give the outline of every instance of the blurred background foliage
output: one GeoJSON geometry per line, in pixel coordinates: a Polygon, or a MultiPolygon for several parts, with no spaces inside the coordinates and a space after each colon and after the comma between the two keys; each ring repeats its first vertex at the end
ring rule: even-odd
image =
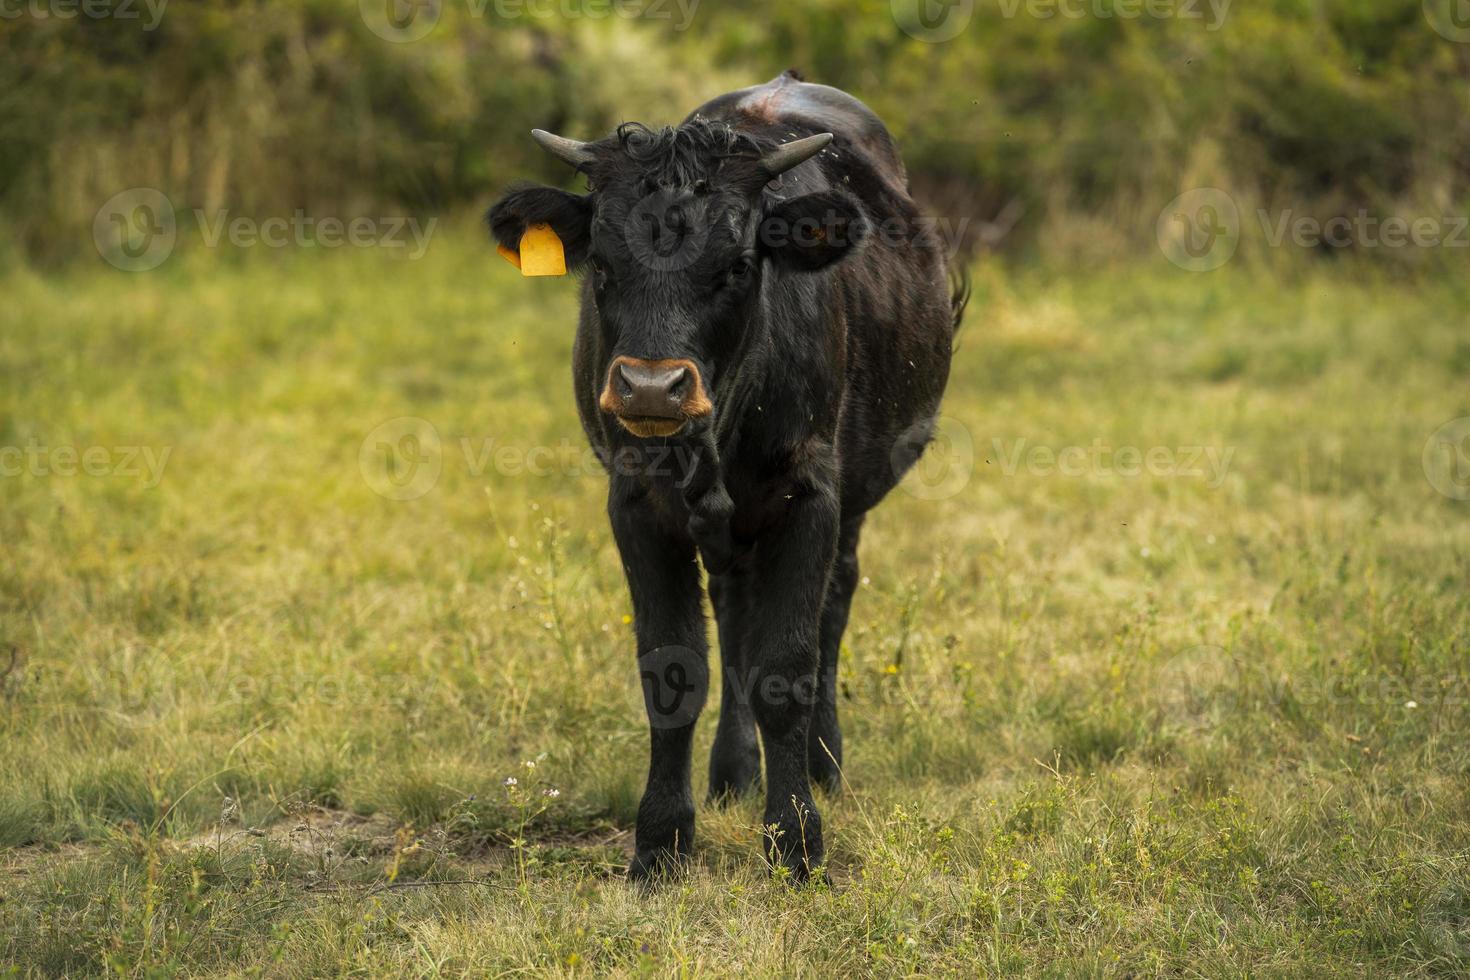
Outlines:
{"type": "MultiPolygon", "coordinates": [[[[91,251],[90,226],[100,204],[123,188],[156,186],[180,208],[245,215],[446,214],[480,209],[510,180],[527,177],[565,184],[570,176],[539,154],[526,135],[535,125],[578,137],[602,136],[623,119],[674,123],[706,97],[798,67],[809,78],[853,91],[881,114],[900,138],[918,195],[942,215],[972,219],[970,243],[1089,259],[1152,246],[1152,225],[1163,204],[1189,187],[1225,187],[1243,208],[1286,209],[1323,220],[1367,208],[1382,216],[1464,213],[1470,168],[1470,45],[1453,43],[1433,31],[1418,0],[1239,0],[1216,12],[1202,0],[1189,18],[1110,17],[1114,0],[1086,0],[1087,17],[1033,16],[1023,0],[979,0],[963,35],[944,43],[926,43],[901,30],[889,0],[703,0],[686,25],[674,4],[661,17],[593,16],[576,0],[543,5],[556,16],[502,16],[493,0],[444,0],[439,21],[423,40],[396,44],[372,33],[357,3],[333,0],[174,1],[151,32],[138,20],[22,16],[0,20],[0,231],[25,260],[46,266],[91,251]]],[[[1403,249],[1399,258],[1423,261],[1425,249],[1403,249]]]]}

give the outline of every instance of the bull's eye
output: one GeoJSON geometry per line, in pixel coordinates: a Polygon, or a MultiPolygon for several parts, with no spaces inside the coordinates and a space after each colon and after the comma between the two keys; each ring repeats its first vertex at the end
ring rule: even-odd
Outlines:
{"type": "Polygon", "coordinates": [[[727,276],[727,284],[732,288],[742,288],[748,284],[754,271],[754,263],[750,256],[743,255],[732,264],[727,276]]]}
{"type": "Polygon", "coordinates": [[[600,258],[594,256],[591,260],[593,272],[593,280],[594,288],[599,292],[605,289],[610,278],[610,271],[608,265],[600,258]]]}

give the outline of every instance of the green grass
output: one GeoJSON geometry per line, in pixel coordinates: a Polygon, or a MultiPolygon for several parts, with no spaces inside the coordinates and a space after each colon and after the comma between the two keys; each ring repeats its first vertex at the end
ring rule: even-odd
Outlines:
{"type": "MultiPolygon", "coordinates": [[[[924,465],[925,485],[898,492],[871,517],[842,673],[850,792],[824,803],[834,884],[797,891],[768,880],[758,855],[758,803],[699,812],[698,858],[687,878],[645,896],[620,879],[647,751],[624,588],[569,396],[573,293],[566,282],[520,280],[477,239],[447,232],[418,263],[365,250],[238,257],[183,254],[147,275],[81,269],[45,279],[13,268],[0,281],[0,446],[102,447],[92,474],[0,476],[0,973],[485,973],[1287,975],[1458,974],[1470,969],[1470,506],[1435,492],[1420,460],[1431,431],[1470,411],[1469,291],[1452,283],[1397,284],[1356,274],[1228,269],[1196,276],[1158,262],[1058,276],[984,265],[947,398],[946,440],[924,465]],[[428,420],[440,438],[438,482],[410,501],[385,498],[375,427],[402,416],[428,420]],[[1026,454],[1095,444],[1173,453],[1137,476],[1108,454],[1065,474],[1026,454]],[[1225,469],[1183,474],[1193,447],[1209,448],[1225,469]],[[148,447],[162,472],[125,464],[123,447],[148,447]]],[[[700,725],[701,757],[714,730],[712,709],[700,725]]]]}

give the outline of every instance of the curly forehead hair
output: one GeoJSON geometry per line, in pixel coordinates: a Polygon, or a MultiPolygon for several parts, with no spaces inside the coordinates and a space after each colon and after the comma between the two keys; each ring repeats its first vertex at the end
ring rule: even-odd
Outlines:
{"type": "Polygon", "coordinates": [[[731,158],[757,160],[775,143],[736,130],[727,124],[698,117],[678,127],[665,127],[656,130],[635,122],[622,123],[609,142],[622,152],[614,155],[607,168],[622,176],[640,175],[648,182],[685,187],[710,178],[724,160],[731,158]],[[633,167],[618,166],[625,161],[633,167]]]}

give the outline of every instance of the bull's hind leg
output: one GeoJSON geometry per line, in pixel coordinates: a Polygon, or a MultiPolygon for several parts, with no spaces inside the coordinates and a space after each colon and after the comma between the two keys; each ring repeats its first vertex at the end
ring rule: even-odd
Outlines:
{"type": "Polygon", "coordinates": [[[722,690],[720,716],[710,757],[709,776],[709,797],[711,801],[723,801],[753,790],[760,785],[760,760],[755,721],[750,702],[750,665],[742,654],[742,635],[749,612],[747,602],[749,586],[740,572],[711,576],[709,590],[717,621],[722,667],[722,690]]]}
{"type": "Polygon", "coordinates": [[[848,621],[851,603],[859,578],[857,551],[863,519],[861,515],[843,523],[820,623],[820,661],[816,697],[808,740],[808,767],[812,780],[830,792],[837,792],[841,784],[842,738],[837,715],[837,678],[840,647],[848,621]]]}

